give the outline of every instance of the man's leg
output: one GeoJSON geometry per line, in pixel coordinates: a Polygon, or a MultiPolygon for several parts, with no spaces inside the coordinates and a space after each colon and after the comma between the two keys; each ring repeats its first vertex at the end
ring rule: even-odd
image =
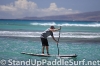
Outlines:
{"type": "Polygon", "coordinates": [[[45,46],[42,46],[42,54],[44,54],[44,52],[45,46]]]}
{"type": "Polygon", "coordinates": [[[46,46],[46,50],[48,55],[50,55],[49,52],[49,46],[46,46]]]}

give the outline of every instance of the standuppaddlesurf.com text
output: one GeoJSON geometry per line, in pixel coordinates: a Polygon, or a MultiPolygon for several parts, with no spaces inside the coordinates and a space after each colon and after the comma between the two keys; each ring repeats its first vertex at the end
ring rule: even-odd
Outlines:
{"type": "Polygon", "coordinates": [[[0,65],[7,65],[11,66],[9,65],[13,66],[12,65],[16,66],[21,65],[26,65],[24,66],[28,65],[32,65],[34,66],[38,65],[36,66],[43,65],[52,65],[50,66],[55,65],[55,66],[58,65],[70,65],[71,66],[76,65],[74,66],[83,65],[87,65],[85,66],[90,65],[88,66],[93,65],[100,66],[100,60],[88,61],[85,60],[87,59],[81,59],[83,60],[76,61],[72,59],[68,60],[62,59],[57,59],[51,60],[43,59],[39,60],[35,59],[28,59],[27,61],[21,60],[16,60],[10,59],[6,60],[2,59],[1,61],[0,59],[0,65]]]}

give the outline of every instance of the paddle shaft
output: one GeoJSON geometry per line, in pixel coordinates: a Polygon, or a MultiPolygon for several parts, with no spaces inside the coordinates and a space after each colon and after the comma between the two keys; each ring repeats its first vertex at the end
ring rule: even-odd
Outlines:
{"type": "Polygon", "coordinates": [[[58,42],[59,44],[60,34],[61,27],[60,25],[59,36],[57,45],[58,51],[58,56],[59,54],[59,49],[58,42]]]}

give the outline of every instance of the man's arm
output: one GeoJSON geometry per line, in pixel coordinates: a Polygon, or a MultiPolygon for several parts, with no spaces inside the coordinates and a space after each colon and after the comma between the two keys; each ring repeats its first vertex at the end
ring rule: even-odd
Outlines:
{"type": "Polygon", "coordinates": [[[50,29],[50,31],[54,31],[52,32],[60,30],[62,28],[57,28],[59,29],[50,29]]]}
{"type": "Polygon", "coordinates": [[[58,43],[58,41],[53,37],[55,36],[52,36],[53,40],[58,43]]]}

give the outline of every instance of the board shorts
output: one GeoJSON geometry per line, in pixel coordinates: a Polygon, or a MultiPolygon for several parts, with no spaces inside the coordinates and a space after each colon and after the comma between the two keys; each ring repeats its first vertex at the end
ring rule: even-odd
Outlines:
{"type": "Polygon", "coordinates": [[[43,38],[41,38],[42,46],[49,46],[48,41],[47,39],[43,38]]]}

